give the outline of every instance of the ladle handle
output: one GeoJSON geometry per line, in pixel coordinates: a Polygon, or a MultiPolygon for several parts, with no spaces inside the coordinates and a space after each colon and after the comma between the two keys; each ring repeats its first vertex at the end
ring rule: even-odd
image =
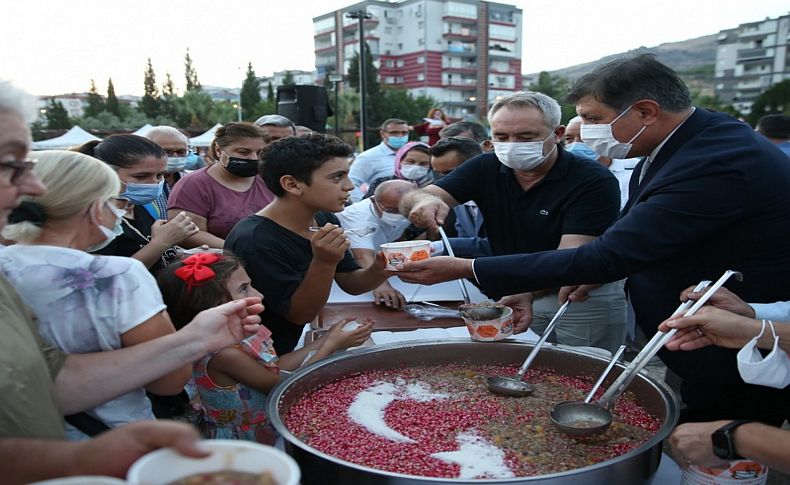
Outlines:
{"type": "MultiPolygon", "coordinates": [[[[438,231],[444,244],[446,250],[449,256],[455,258],[454,252],[452,248],[445,232],[442,226],[438,226],[438,231]]],[[[458,279],[465,304],[470,304],[471,302],[467,288],[464,279],[458,279]]]]}
{"type": "Polygon", "coordinates": [[[592,398],[604,380],[616,363],[627,347],[626,345],[621,345],[614,355],[610,362],[594,385],[590,392],[587,396],[584,401],[585,403],[589,403],[592,398]]]}
{"type": "MultiPolygon", "coordinates": [[[[614,407],[614,403],[634,378],[676,332],[676,328],[666,332],[657,332],[654,336],[617,379],[598,402],[598,405],[610,410],[614,407]]],[[[696,302],[687,301],[678,307],[673,316],[685,311],[684,316],[691,316],[699,310],[730,277],[735,276],[737,280],[742,280],[742,274],[736,271],[728,270],[709,288],[710,281],[702,281],[694,288],[695,293],[708,287],[702,297],[696,302]]]]}
{"type": "Polygon", "coordinates": [[[559,309],[547,326],[540,338],[518,371],[519,380],[524,376],[524,375],[541,348],[554,329],[556,325],[567,309],[571,300],[567,300],[559,309]]]}

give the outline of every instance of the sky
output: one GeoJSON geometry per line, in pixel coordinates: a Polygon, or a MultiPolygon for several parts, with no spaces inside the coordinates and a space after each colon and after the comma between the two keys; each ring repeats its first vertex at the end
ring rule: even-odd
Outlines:
{"type": "MultiPolygon", "coordinates": [[[[111,76],[117,94],[142,94],[144,69],[150,57],[160,85],[169,71],[180,93],[184,90],[184,55],[188,46],[201,84],[238,88],[242,81],[249,61],[259,76],[286,69],[312,70],[314,66],[312,18],[356,2],[345,0],[0,0],[4,20],[2,30],[3,43],[0,47],[0,79],[8,79],[33,94],[46,95],[87,91],[92,78],[103,94],[111,76]]],[[[526,73],[562,68],[642,46],[651,46],[710,34],[748,22],[787,14],[790,8],[788,0],[590,0],[500,0],[523,8],[522,71],[526,73]]]]}

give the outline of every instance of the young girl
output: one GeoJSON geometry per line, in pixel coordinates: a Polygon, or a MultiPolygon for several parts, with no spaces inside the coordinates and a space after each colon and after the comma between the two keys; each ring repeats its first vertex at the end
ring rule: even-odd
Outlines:
{"type": "MultiPolygon", "coordinates": [[[[373,322],[369,320],[350,332],[343,329],[353,317],[336,322],[324,337],[298,350],[278,357],[274,349],[270,331],[264,325],[257,334],[244,340],[239,346],[225,348],[198,361],[193,372],[198,393],[205,411],[205,432],[208,437],[219,439],[243,439],[270,444],[274,443],[275,435],[264,413],[266,395],[280,380],[279,369],[292,370],[330,355],[335,351],[359,345],[367,340],[372,330],[373,322]]],[[[169,265],[159,274],[158,281],[170,314],[176,327],[186,324],[199,312],[225,302],[245,296],[262,296],[251,284],[250,279],[238,258],[229,254],[200,253],[169,265]]]]}

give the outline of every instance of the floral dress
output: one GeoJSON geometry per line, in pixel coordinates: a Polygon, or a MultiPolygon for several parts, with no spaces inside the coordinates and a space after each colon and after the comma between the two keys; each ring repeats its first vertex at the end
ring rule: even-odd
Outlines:
{"type": "MultiPolygon", "coordinates": [[[[208,375],[208,365],[215,353],[199,360],[194,367],[194,375],[195,383],[205,414],[203,430],[205,436],[214,439],[237,439],[253,441],[273,445],[277,436],[265,414],[266,395],[241,383],[231,386],[219,386],[208,375]]],[[[262,326],[258,333],[242,341],[238,347],[272,372],[279,373],[279,368],[276,363],[278,358],[271,337],[271,331],[262,326]]]]}

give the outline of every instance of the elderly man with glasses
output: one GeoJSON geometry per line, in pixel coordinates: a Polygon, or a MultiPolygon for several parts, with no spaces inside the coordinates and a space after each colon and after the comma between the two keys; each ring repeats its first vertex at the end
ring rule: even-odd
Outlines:
{"type": "Polygon", "coordinates": [[[408,142],[409,134],[409,127],[405,121],[397,118],[390,118],[383,123],[379,133],[382,139],[380,144],[359,154],[351,165],[349,176],[355,187],[350,196],[352,201],[356,202],[360,200],[367,191],[367,187],[374,181],[380,178],[392,177],[395,172],[395,153],[408,142]]]}

